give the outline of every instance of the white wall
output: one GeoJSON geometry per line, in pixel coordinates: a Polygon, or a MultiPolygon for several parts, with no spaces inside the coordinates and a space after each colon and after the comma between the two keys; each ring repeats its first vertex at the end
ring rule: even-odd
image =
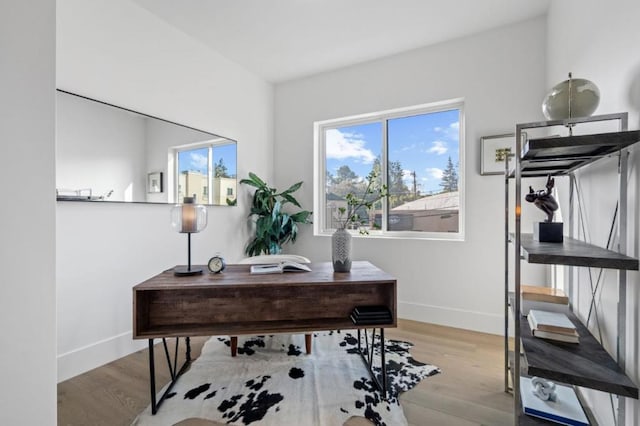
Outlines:
{"type": "MultiPolygon", "coordinates": [[[[238,140],[238,175],[242,177],[253,171],[268,180],[273,176],[273,90],[271,86],[128,0],[110,1],[58,0],[57,83],[59,88],[232,138],[238,140]]],[[[186,237],[170,230],[168,205],[144,205],[58,202],[57,207],[57,229],[58,379],[62,380],[117,358],[143,346],[145,342],[131,340],[132,316],[131,287],[175,264],[186,262],[186,237]]],[[[232,261],[241,259],[248,236],[248,190],[239,188],[239,207],[220,206],[209,208],[209,228],[192,238],[193,262],[202,263],[218,251],[232,261]]]]}
{"type": "MultiPolygon", "coordinates": [[[[596,114],[629,111],[629,129],[639,129],[640,123],[640,3],[633,0],[619,0],[607,2],[592,0],[568,0],[551,3],[548,20],[547,88],[567,78],[567,73],[571,71],[574,77],[586,78],[596,83],[601,91],[601,102],[596,114]]],[[[617,184],[616,159],[601,161],[580,173],[579,180],[585,203],[584,208],[588,223],[588,238],[593,244],[605,246],[616,201],[617,184]]],[[[640,280],[638,272],[630,272],[626,305],[628,313],[627,329],[627,372],[636,384],[640,383],[639,364],[639,290],[640,280]]],[[[616,349],[617,325],[616,315],[618,295],[617,288],[617,272],[607,271],[601,284],[602,293],[598,293],[599,313],[605,346],[615,358],[616,349]]],[[[629,220],[627,253],[636,258],[639,254],[640,175],[638,171],[640,164],[639,146],[634,146],[630,157],[629,206],[628,214],[629,220]]],[[[592,391],[584,391],[600,424],[613,424],[613,414],[608,394],[592,391]]],[[[573,301],[575,310],[584,321],[588,313],[590,287],[587,271],[582,268],[573,301]]],[[[627,399],[627,426],[640,424],[640,405],[636,400],[627,399]]],[[[592,321],[591,329],[598,335],[592,321]]]]}
{"type": "MultiPolygon", "coordinates": [[[[503,333],[504,233],[504,183],[500,176],[479,176],[480,137],[515,131],[515,123],[542,120],[540,107],[545,91],[545,19],[534,20],[339,70],[276,85],[276,182],[282,187],[302,179],[305,183],[300,198],[306,208],[313,206],[313,121],[323,120],[462,97],[465,101],[466,138],[465,157],[466,236],[464,242],[424,240],[401,240],[356,238],[353,247],[354,258],[372,261],[398,278],[399,315],[404,318],[494,333],[503,333]]],[[[330,260],[330,241],[328,237],[314,237],[309,226],[294,247],[287,249],[317,260],[330,260]]],[[[529,282],[543,281],[543,270],[528,271],[529,282]]]]}
{"type": "Polygon", "coordinates": [[[0,158],[4,159],[0,172],[0,192],[2,196],[0,219],[0,268],[2,272],[0,283],[0,322],[3,326],[0,371],[2,386],[0,390],[0,425],[52,425],[56,424],[55,303],[55,193],[54,176],[55,60],[55,0],[36,0],[28,2],[0,2],[0,91],[2,98],[0,105],[0,158]]]}
{"type": "Polygon", "coordinates": [[[77,97],[58,92],[56,96],[56,188],[61,189],[91,189],[93,196],[101,196],[113,191],[108,199],[112,201],[121,201],[144,200],[146,193],[145,153],[146,118],[77,97]]]}

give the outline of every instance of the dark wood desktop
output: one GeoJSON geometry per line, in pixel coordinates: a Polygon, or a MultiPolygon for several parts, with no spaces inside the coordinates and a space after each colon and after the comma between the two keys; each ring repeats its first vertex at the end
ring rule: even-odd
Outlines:
{"type": "MultiPolygon", "coordinates": [[[[281,274],[250,274],[250,265],[228,265],[222,273],[180,277],[174,275],[171,268],[133,287],[133,339],[149,339],[152,409],[154,414],[164,397],[156,405],[155,384],[155,372],[153,362],[153,338],[162,338],[170,367],[171,365],[164,339],[168,337],[187,337],[187,361],[180,371],[176,371],[175,361],[171,370],[172,384],[185,369],[190,359],[189,336],[260,334],[286,332],[307,332],[340,329],[380,328],[381,337],[384,341],[384,327],[397,327],[397,298],[396,279],[367,261],[356,261],[349,273],[334,273],[330,262],[309,264],[313,272],[288,272],[281,274]],[[355,325],[349,317],[355,306],[382,305],[388,307],[392,314],[392,322],[380,325],[355,325]]],[[[386,373],[383,369],[381,389],[386,393],[386,373]]],[[[384,368],[384,348],[382,354],[382,363],[384,368]]]]}

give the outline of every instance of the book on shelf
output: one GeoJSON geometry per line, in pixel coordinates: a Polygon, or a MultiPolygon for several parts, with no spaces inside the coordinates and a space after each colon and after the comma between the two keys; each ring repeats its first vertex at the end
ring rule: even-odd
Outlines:
{"type": "Polygon", "coordinates": [[[563,290],[548,287],[525,285],[521,285],[521,294],[523,300],[527,300],[561,304],[568,304],[569,300],[563,290]]]}
{"type": "Polygon", "coordinates": [[[356,324],[387,324],[393,322],[393,317],[388,307],[379,305],[377,306],[359,306],[355,307],[350,315],[351,320],[356,324]]]}
{"type": "Polygon", "coordinates": [[[570,343],[579,343],[579,335],[576,330],[572,333],[557,333],[545,331],[540,330],[535,328],[532,323],[531,316],[527,317],[531,329],[532,335],[535,337],[552,340],[570,343]]]}
{"type": "Polygon", "coordinates": [[[383,305],[368,305],[366,306],[356,306],[353,311],[356,314],[360,316],[367,316],[386,315],[390,316],[391,313],[388,307],[383,305]]]}
{"type": "Polygon", "coordinates": [[[310,267],[304,264],[296,262],[290,261],[280,261],[282,262],[266,264],[252,265],[250,269],[251,274],[271,274],[287,272],[311,272],[310,267]]]}
{"type": "Polygon", "coordinates": [[[567,334],[571,335],[576,333],[576,327],[567,316],[566,314],[562,313],[545,311],[532,309],[528,313],[527,317],[531,326],[532,330],[537,330],[556,333],[567,334]]]}
{"type": "Polygon", "coordinates": [[[529,312],[532,309],[563,313],[569,312],[568,298],[562,290],[546,287],[523,285],[521,287],[521,313],[526,316],[529,312]]]}
{"type": "Polygon", "coordinates": [[[391,324],[393,321],[391,316],[384,318],[362,318],[356,317],[353,313],[350,314],[350,318],[354,324],[359,325],[366,325],[391,324]]]}
{"type": "Polygon", "coordinates": [[[520,376],[520,391],[523,410],[525,414],[565,425],[589,426],[589,422],[573,388],[569,386],[558,384],[556,383],[555,389],[556,397],[555,401],[543,400],[533,393],[534,388],[531,382],[531,378],[520,376]]]}

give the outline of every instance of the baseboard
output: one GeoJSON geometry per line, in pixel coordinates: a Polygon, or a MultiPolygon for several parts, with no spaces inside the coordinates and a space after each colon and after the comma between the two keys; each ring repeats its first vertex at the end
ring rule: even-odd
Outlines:
{"type": "Polygon", "coordinates": [[[58,383],[93,369],[147,347],[147,340],[133,340],[131,331],[122,334],[58,355],[57,359],[58,373],[58,383]]]}
{"type": "Polygon", "coordinates": [[[465,310],[400,301],[398,304],[398,317],[400,318],[458,328],[487,333],[500,335],[504,335],[504,316],[482,312],[471,311],[465,310]]]}
{"type": "MultiPolygon", "coordinates": [[[[147,347],[147,340],[133,340],[131,331],[58,355],[57,359],[58,371],[58,383],[66,380],[147,347]]],[[[504,318],[500,315],[471,311],[407,302],[398,302],[398,314],[400,318],[487,333],[501,335],[504,331],[504,318]]]]}

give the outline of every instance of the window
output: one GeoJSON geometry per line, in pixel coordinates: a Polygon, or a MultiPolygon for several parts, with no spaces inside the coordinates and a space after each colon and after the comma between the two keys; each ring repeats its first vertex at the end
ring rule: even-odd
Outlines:
{"type": "Polygon", "coordinates": [[[198,203],[209,204],[226,204],[235,203],[234,193],[236,182],[236,157],[235,144],[219,144],[207,143],[188,147],[175,149],[175,158],[177,179],[175,181],[176,201],[181,202],[185,196],[195,196],[198,203]]]}
{"type": "Polygon", "coordinates": [[[463,127],[463,101],[456,100],[314,123],[316,151],[315,177],[316,195],[314,202],[314,229],[316,234],[330,234],[337,227],[338,208],[346,206],[345,196],[350,192],[359,195],[363,193],[366,176],[373,170],[379,171],[383,183],[388,187],[389,197],[367,211],[359,212],[359,217],[364,218],[363,227],[371,236],[390,237],[463,239],[463,169],[463,127]]]}

